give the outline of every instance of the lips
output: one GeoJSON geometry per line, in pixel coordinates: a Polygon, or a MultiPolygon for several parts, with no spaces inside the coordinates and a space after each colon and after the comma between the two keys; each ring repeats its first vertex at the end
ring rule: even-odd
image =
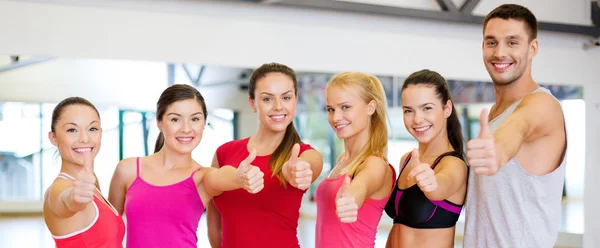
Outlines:
{"type": "Polygon", "coordinates": [[[502,72],[507,70],[513,63],[504,62],[500,62],[498,63],[492,63],[492,64],[496,70],[497,71],[502,72]]]}
{"type": "Polygon", "coordinates": [[[349,123],[344,123],[346,124],[338,124],[334,125],[334,128],[337,130],[341,130],[349,125],[349,123]]]}
{"type": "Polygon", "coordinates": [[[277,122],[281,122],[285,120],[285,117],[288,115],[282,114],[280,115],[269,115],[269,117],[270,117],[272,121],[277,122]]]}
{"type": "Polygon", "coordinates": [[[417,133],[418,134],[422,134],[431,129],[432,125],[427,125],[429,126],[417,127],[413,128],[417,133]]]}
{"type": "Polygon", "coordinates": [[[73,148],[73,152],[74,151],[78,153],[81,153],[90,152],[94,149],[91,147],[81,147],[79,148],[73,148]]]}
{"type": "Polygon", "coordinates": [[[176,137],[176,140],[181,143],[186,144],[192,143],[190,142],[195,138],[190,136],[186,136],[184,137],[176,137]]]}

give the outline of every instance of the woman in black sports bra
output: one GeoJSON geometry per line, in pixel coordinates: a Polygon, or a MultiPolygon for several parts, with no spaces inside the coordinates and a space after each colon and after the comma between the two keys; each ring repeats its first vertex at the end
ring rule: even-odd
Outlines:
{"type": "Polygon", "coordinates": [[[419,148],[402,156],[400,171],[396,186],[385,208],[386,213],[395,221],[387,242],[387,247],[454,247],[455,226],[463,206],[466,194],[468,169],[464,161],[463,138],[460,123],[452,102],[447,83],[443,77],[435,71],[422,70],[412,74],[406,79],[402,88],[402,101],[405,127],[419,143],[419,148]]]}

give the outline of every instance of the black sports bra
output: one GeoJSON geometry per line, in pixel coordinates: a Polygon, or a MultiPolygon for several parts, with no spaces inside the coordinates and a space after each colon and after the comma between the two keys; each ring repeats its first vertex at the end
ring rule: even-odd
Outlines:
{"type": "MultiPolygon", "coordinates": [[[[439,201],[429,200],[416,184],[406,189],[400,190],[398,187],[398,183],[401,177],[403,171],[411,158],[411,154],[409,154],[406,159],[402,168],[400,171],[396,185],[386,205],[385,210],[388,216],[392,217],[395,224],[402,224],[414,228],[446,228],[455,226],[461,212],[463,205],[457,205],[447,200],[439,201]]],[[[453,156],[465,161],[459,152],[450,152],[440,155],[434,162],[431,169],[434,169],[441,159],[446,156],[453,156]]]]}

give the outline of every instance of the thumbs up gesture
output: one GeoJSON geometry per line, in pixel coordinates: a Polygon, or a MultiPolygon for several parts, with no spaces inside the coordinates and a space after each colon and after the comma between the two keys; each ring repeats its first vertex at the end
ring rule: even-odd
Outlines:
{"type": "Polygon", "coordinates": [[[348,191],[350,184],[351,180],[349,176],[345,176],[344,181],[342,185],[338,191],[336,195],[336,211],[337,215],[341,222],[346,223],[352,223],[357,221],[358,210],[358,206],[354,197],[348,191]]]}
{"type": "Polygon", "coordinates": [[[300,145],[296,143],[293,147],[291,156],[284,166],[288,173],[289,177],[288,182],[293,186],[299,189],[303,190],[308,189],[312,181],[312,172],[311,167],[309,163],[303,160],[298,157],[300,149],[300,145]]]}
{"type": "Polygon", "coordinates": [[[241,162],[236,171],[236,179],[241,183],[242,187],[250,193],[254,194],[260,192],[264,187],[264,173],[257,167],[250,164],[255,159],[257,151],[253,149],[247,158],[246,158],[241,162]]]}
{"type": "Polygon", "coordinates": [[[85,205],[89,203],[93,200],[94,192],[95,188],[96,178],[93,173],[93,158],[90,151],[89,152],[84,153],[84,161],[83,168],[78,174],[73,184],[71,193],[73,201],[78,204],[85,205]]]}
{"type": "Polygon", "coordinates": [[[414,149],[412,153],[411,158],[412,169],[409,174],[408,177],[409,180],[414,180],[418,186],[422,191],[426,193],[435,191],[438,187],[437,180],[434,171],[429,164],[420,162],[420,153],[418,149],[414,149]]]}
{"type": "Polygon", "coordinates": [[[499,166],[497,159],[496,149],[493,135],[490,129],[488,121],[488,109],[482,109],[480,116],[480,131],[477,138],[470,140],[467,144],[467,156],[470,167],[473,167],[476,174],[487,175],[493,175],[498,172],[499,166]]]}

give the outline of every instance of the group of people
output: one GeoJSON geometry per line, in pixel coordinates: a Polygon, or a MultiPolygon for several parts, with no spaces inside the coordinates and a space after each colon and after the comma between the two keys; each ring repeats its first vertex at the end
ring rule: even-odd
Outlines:
{"type": "MultiPolygon", "coordinates": [[[[317,208],[315,243],[316,248],[345,247],[374,247],[378,225],[385,212],[394,222],[387,241],[387,247],[454,247],[456,222],[464,208],[466,216],[464,247],[552,247],[557,238],[561,197],[565,171],[566,134],[561,106],[548,90],[537,85],[531,76],[531,63],[538,50],[536,18],[526,7],[507,3],[488,13],[483,25],[483,62],[494,84],[496,101],[489,112],[485,109],[481,112],[479,135],[467,142],[463,141],[462,129],[446,79],[436,72],[426,69],[412,73],[404,82],[401,93],[404,124],[407,130],[418,142],[418,147],[402,156],[398,173],[388,160],[387,102],[382,84],[375,76],[357,72],[346,72],[335,75],[326,87],[326,107],[329,125],[344,143],[344,150],[326,177],[317,186],[315,196],[317,208]]],[[[202,94],[190,85],[173,85],[163,91],[157,103],[156,120],[160,132],[153,155],[124,159],[118,163],[112,179],[107,200],[100,191],[94,171],[94,158],[101,146],[102,131],[99,113],[91,102],[79,97],[66,98],[53,111],[49,139],[58,148],[62,161],[61,172],[44,195],[44,218],[58,248],[83,247],[120,247],[127,232],[126,247],[196,247],[198,223],[206,208],[209,239],[212,247],[299,247],[297,231],[302,196],[323,170],[323,161],[320,153],[301,140],[292,122],[298,98],[298,86],[294,70],[283,64],[267,63],[254,70],[249,81],[248,102],[258,119],[258,129],[253,136],[225,143],[217,149],[210,167],[203,166],[194,161],[191,154],[201,140],[208,112],[202,94]]]]}

